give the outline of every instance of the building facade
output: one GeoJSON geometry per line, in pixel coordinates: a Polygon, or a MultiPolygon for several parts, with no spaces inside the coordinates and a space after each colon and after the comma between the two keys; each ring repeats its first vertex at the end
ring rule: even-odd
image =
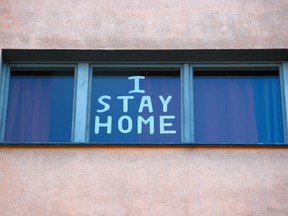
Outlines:
{"type": "Polygon", "coordinates": [[[262,215],[287,215],[288,165],[288,114],[288,28],[286,24],[288,17],[288,1],[257,0],[253,1],[239,0],[207,0],[127,1],[31,0],[0,0],[1,97],[0,112],[0,215],[262,215]]]}

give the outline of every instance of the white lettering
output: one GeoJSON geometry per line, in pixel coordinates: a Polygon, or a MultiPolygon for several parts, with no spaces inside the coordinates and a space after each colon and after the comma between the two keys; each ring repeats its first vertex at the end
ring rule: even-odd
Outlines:
{"type": "Polygon", "coordinates": [[[122,116],[121,116],[118,121],[118,128],[121,133],[127,133],[131,132],[132,128],[132,121],[131,117],[130,117],[126,115],[122,116]],[[127,120],[127,129],[124,129],[123,126],[123,121],[126,120],[127,120]]]}
{"type": "Polygon", "coordinates": [[[144,107],[147,107],[150,113],[154,112],[153,111],[152,103],[151,98],[150,96],[143,96],[141,100],[138,112],[141,113],[143,112],[144,107]]]}
{"type": "Polygon", "coordinates": [[[146,126],[149,122],[149,132],[150,134],[154,134],[154,117],[152,116],[150,116],[146,121],[142,116],[138,116],[137,125],[137,133],[140,134],[142,133],[142,124],[143,122],[146,126]]]}
{"type": "Polygon", "coordinates": [[[123,101],[123,112],[128,112],[128,100],[130,99],[134,99],[134,97],[132,96],[118,96],[117,99],[122,99],[123,101]]]}
{"type": "Polygon", "coordinates": [[[163,112],[167,112],[168,108],[168,104],[172,98],[172,96],[171,95],[167,97],[167,98],[165,101],[162,95],[159,96],[159,97],[163,105],[163,112]]]}
{"type": "Polygon", "coordinates": [[[145,93],[145,90],[140,90],[139,87],[140,79],[145,79],[145,77],[143,76],[132,76],[127,78],[130,80],[134,80],[134,89],[130,91],[129,90],[129,94],[134,93],[145,93]]]}
{"type": "Polygon", "coordinates": [[[166,123],[165,120],[168,119],[175,119],[175,116],[160,116],[159,121],[160,130],[160,134],[174,134],[177,132],[174,130],[165,130],[165,127],[170,127],[174,125],[171,123],[166,123]]]}
{"type": "Polygon", "coordinates": [[[102,96],[98,98],[98,102],[104,106],[104,108],[102,109],[97,109],[97,112],[100,113],[108,111],[110,109],[110,105],[102,100],[105,100],[103,99],[111,100],[111,96],[105,95],[102,96]]]}
{"type": "Polygon", "coordinates": [[[100,118],[101,117],[97,116],[95,118],[95,134],[99,134],[99,131],[100,127],[106,127],[107,129],[107,134],[111,134],[112,126],[112,117],[110,116],[107,117],[107,122],[105,123],[100,123],[100,118]]]}

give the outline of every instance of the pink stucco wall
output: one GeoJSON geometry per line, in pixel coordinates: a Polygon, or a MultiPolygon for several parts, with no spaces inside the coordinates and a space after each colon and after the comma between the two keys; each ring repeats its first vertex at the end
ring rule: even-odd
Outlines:
{"type": "Polygon", "coordinates": [[[0,48],[52,48],[59,49],[64,48],[71,49],[75,48],[86,49],[215,49],[288,48],[288,42],[288,0],[171,0],[96,0],[0,0],[0,48]]]}
{"type": "Polygon", "coordinates": [[[173,215],[211,215],[215,216],[232,215],[271,215],[284,216],[288,214],[288,152],[286,148],[173,148],[168,147],[150,148],[95,147],[79,148],[17,148],[1,147],[0,152],[0,215],[46,216],[57,215],[85,216],[104,215],[122,216],[133,215],[157,215],[162,216],[173,215]]]}
{"type": "MultiPolygon", "coordinates": [[[[20,147],[3,146],[0,149],[0,215],[7,216],[73,215],[77,216],[136,215],[211,215],[216,216],[229,215],[288,215],[288,148],[232,148],[192,147],[188,148],[156,147],[20,147]]],[[[132,0],[0,0],[0,49],[11,48],[22,49],[257,49],[288,48],[288,0],[280,0],[132,0]]]]}

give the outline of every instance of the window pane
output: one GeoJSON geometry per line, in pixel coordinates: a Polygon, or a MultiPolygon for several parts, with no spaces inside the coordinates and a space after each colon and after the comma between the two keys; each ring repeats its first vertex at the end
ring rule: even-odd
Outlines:
{"type": "Polygon", "coordinates": [[[10,79],[8,105],[7,114],[5,134],[5,141],[10,142],[71,142],[71,137],[72,113],[74,73],[72,69],[65,69],[58,70],[54,69],[46,70],[15,70],[17,69],[11,71],[10,79]]]}
{"type": "Polygon", "coordinates": [[[131,143],[180,142],[181,138],[181,134],[180,127],[181,123],[180,104],[180,80],[179,71],[169,69],[165,70],[146,70],[132,69],[106,70],[94,69],[92,84],[92,95],[90,131],[90,142],[111,142],[116,143],[127,142],[131,143]]]}
{"type": "Polygon", "coordinates": [[[226,143],[284,143],[282,120],[281,100],[280,91],[280,84],[278,72],[269,71],[264,72],[254,71],[238,71],[211,72],[196,72],[194,79],[195,128],[195,142],[226,143]]]}

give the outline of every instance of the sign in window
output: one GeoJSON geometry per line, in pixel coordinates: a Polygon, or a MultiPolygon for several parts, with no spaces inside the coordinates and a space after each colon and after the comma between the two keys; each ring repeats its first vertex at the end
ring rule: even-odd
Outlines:
{"type": "Polygon", "coordinates": [[[133,69],[129,68],[125,69],[110,69],[102,70],[94,67],[92,82],[92,92],[90,124],[90,142],[109,142],[142,143],[181,142],[181,116],[180,75],[179,71],[171,70],[149,70],[133,69]]]}

